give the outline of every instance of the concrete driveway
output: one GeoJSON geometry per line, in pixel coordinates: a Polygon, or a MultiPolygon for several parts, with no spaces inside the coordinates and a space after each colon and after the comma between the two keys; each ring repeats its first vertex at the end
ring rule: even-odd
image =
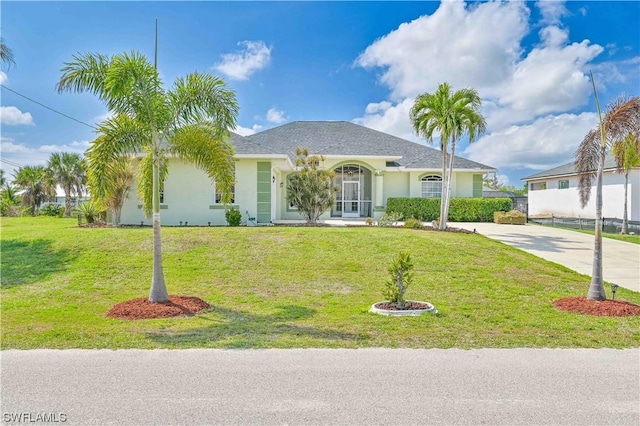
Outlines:
{"type": "MultiPolygon", "coordinates": [[[[471,230],[475,229],[478,233],[525,251],[547,260],[557,263],[580,273],[591,276],[592,271],[594,236],[570,230],[536,225],[500,225],[492,223],[449,223],[450,226],[471,230]]],[[[640,245],[607,238],[603,238],[603,272],[604,280],[640,293],[640,245]]],[[[607,292],[610,296],[610,289],[607,285],[607,292]]]]}

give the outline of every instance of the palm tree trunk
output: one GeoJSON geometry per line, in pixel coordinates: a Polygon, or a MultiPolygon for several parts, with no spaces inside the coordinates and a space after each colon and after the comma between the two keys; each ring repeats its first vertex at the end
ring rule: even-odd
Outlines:
{"type": "Polygon", "coordinates": [[[65,186],[64,190],[65,194],[65,211],[64,216],[66,217],[70,217],[71,213],[71,189],[69,186],[65,186]]]}
{"type": "Polygon", "coordinates": [[[627,212],[628,194],[628,179],[629,173],[628,169],[625,173],[625,182],[624,201],[624,205],[623,218],[621,230],[621,234],[628,234],[628,216],[627,212]]]}
{"type": "Polygon", "coordinates": [[[160,186],[159,157],[159,140],[158,135],[154,133],[153,138],[154,148],[153,171],[153,240],[153,274],[151,287],[149,297],[149,302],[165,302],[169,300],[168,293],[164,277],[162,265],[161,231],[160,222],[160,209],[159,190],[160,186]]]}
{"type": "Polygon", "coordinates": [[[441,196],[440,211],[439,225],[439,229],[446,229],[446,216],[444,210],[446,202],[446,177],[447,179],[446,172],[447,156],[446,145],[441,143],[441,148],[443,153],[442,176],[441,196]]]}
{"type": "Polygon", "coordinates": [[[602,197],[603,175],[604,163],[606,151],[606,146],[601,148],[600,157],[597,175],[596,200],[596,212],[594,250],[592,272],[592,278],[587,299],[592,300],[606,300],[606,296],[604,288],[602,264],[602,228],[603,224],[602,211],[602,197]]]}
{"type": "Polygon", "coordinates": [[[452,175],[456,141],[454,136],[452,139],[451,148],[452,150],[449,159],[449,163],[447,175],[446,201],[444,208],[444,227],[441,227],[441,229],[446,229],[446,224],[448,217],[449,210],[450,204],[450,200],[452,175]]]}

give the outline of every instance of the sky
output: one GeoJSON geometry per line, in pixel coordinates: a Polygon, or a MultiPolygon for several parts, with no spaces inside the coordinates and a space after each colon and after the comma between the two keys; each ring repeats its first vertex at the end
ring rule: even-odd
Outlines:
{"type": "Polygon", "coordinates": [[[136,50],[153,59],[155,19],[159,28],[158,70],[167,90],[177,78],[192,72],[209,72],[223,79],[235,91],[240,107],[236,132],[246,135],[298,120],[340,120],[352,122],[420,143],[427,143],[414,133],[408,114],[418,94],[434,92],[440,83],[447,82],[455,89],[476,88],[483,101],[481,111],[487,122],[487,131],[472,143],[462,139],[455,150],[458,155],[499,169],[498,178],[503,184],[523,187],[521,178],[574,160],[572,155],[584,136],[598,121],[590,75],[592,71],[602,106],[623,95],[640,95],[640,1],[438,2],[209,2],[20,2],[3,0],[0,4],[0,32],[5,43],[13,50],[15,64],[1,67],[0,155],[2,168],[10,179],[17,166],[45,164],[52,152],[84,152],[96,135],[92,126],[109,116],[106,108],[92,93],[59,93],[54,89],[61,76],[61,68],[77,54],[90,53],[113,55],[136,50]],[[79,121],[56,114],[49,107],[79,121]],[[43,104],[46,108],[11,91],[43,104]]]}

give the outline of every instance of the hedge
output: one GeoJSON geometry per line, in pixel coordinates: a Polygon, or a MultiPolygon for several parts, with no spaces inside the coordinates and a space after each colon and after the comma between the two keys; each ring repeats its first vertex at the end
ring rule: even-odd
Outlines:
{"type": "MultiPolygon", "coordinates": [[[[493,221],[494,212],[499,211],[508,211],[512,210],[513,204],[511,198],[452,198],[450,202],[448,221],[459,222],[488,222],[493,221]]],[[[440,198],[388,198],[386,212],[397,212],[402,214],[402,220],[406,220],[412,216],[423,221],[429,221],[438,220],[440,213],[440,198]]]]}

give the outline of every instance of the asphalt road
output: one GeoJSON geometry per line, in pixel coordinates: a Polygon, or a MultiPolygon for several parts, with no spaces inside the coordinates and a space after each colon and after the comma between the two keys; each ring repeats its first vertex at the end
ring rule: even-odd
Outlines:
{"type": "Polygon", "coordinates": [[[317,350],[197,350],[94,350],[57,350],[5,351],[0,353],[2,422],[37,424],[47,414],[49,423],[92,425],[203,424],[361,424],[570,425],[640,425],[640,350],[483,349],[479,350],[407,350],[403,349],[317,350]]]}

